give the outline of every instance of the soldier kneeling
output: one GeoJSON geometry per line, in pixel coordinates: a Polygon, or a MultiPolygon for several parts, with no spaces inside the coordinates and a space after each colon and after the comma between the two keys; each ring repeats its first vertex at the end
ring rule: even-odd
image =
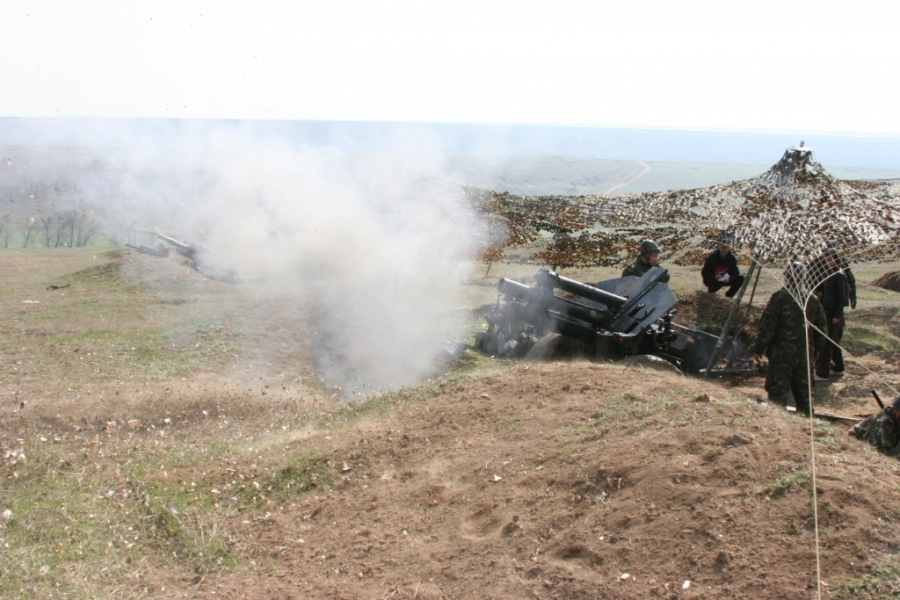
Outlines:
{"type": "Polygon", "coordinates": [[[866,441],[874,446],[881,452],[889,456],[900,457],[900,396],[890,405],[855,425],[848,433],[861,441],[866,441]]]}

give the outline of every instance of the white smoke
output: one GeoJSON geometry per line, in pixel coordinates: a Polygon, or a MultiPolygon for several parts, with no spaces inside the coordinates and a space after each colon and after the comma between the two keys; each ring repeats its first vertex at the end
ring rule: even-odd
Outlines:
{"type": "Polygon", "coordinates": [[[403,140],[396,153],[351,154],[335,147],[302,147],[273,135],[264,138],[238,125],[192,133],[182,125],[177,135],[149,135],[110,152],[97,150],[98,160],[107,165],[79,183],[85,196],[102,199],[105,215],[122,226],[137,220],[188,242],[199,243],[213,250],[213,264],[241,280],[248,280],[247,293],[258,298],[271,297],[293,305],[309,319],[304,334],[317,376],[350,392],[364,393],[415,383],[433,372],[444,343],[459,334],[460,321],[451,317],[464,266],[476,255],[475,243],[486,235],[460,190],[433,176],[442,170],[442,157],[427,139],[403,140]]]}

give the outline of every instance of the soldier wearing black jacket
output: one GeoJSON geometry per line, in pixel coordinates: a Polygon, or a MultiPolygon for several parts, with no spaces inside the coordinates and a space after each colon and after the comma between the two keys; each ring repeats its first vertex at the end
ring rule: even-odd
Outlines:
{"type": "Polygon", "coordinates": [[[820,279],[823,273],[831,273],[825,256],[829,253],[836,253],[837,263],[837,268],[843,271],[848,283],[850,308],[854,310],[857,306],[857,286],[855,277],[848,261],[841,256],[837,251],[837,243],[833,241],[829,241],[826,245],[826,252],[812,261],[809,266],[809,271],[812,277],[820,279]]]}
{"type": "Polygon", "coordinates": [[[702,280],[710,293],[715,293],[724,287],[729,287],[724,296],[732,298],[744,282],[744,278],[740,273],[736,259],[731,251],[730,240],[724,239],[719,242],[717,249],[708,255],[701,271],[702,280]]]}
{"type": "Polygon", "coordinates": [[[848,279],[840,267],[841,263],[836,250],[830,248],[825,251],[826,272],[827,278],[814,290],[825,311],[829,342],[825,346],[817,359],[814,380],[827,382],[829,375],[842,376],[845,371],[844,363],[840,344],[844,328],[844,308],[850,304],[848,279]]]}

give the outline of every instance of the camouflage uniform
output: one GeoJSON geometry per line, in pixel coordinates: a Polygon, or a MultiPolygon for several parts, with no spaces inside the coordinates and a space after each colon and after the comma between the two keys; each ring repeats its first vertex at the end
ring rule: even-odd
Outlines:
{"type": "MultiPolygon", "coordinates": [[[[770,401],[786,406],[792,394],[798,411],[809,415],[810,408],[809,387],[810,368],[807,355],[803,313],[795,299],[785,287],[772,296],[761,317],[757,336],[751,349],[754,354],[765,354],[770,360],[765,386],[770,401]]],[[[806,319],[821,330],[826,330],[824,310],[815,297],[810,297],[806,311],[806,319]]],[[[810,347],[817,353],[822,350],[826,339],[819,332],[809,328],[810,347]]]]}
{"type": "Polygon", "coordinates": [[[849,431],[850,435],[862,441],[866,441],[874,446],[880,451],[890,456],[900,456],[900,426],[893,414],[894,409],[890,405],[879,412],[872,415],[856,425],[849,431]]]}
{"type": "MultiPolygon", "coordinates": [[[[629,276],[641,277],[653,266],[648,263],[642,262],[639,257],[632,265],[630,265],[623,270],[622,277],[629,276]]],[[[658,281],[665,283],[668,283],[669,279],[669,274],[667,271],[658,281]]]]}
{"type": "Polygon", "coordinates": [[[857,305],[857,287],[855,278],[848,264],[844,262],[842,267],[848,283],[849,303],[852,309],[855,309],[857,305]]]}

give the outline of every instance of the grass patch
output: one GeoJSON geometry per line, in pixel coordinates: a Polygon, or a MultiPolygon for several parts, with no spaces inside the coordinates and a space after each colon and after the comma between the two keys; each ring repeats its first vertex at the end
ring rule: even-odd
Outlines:
{"type": "Polygon", "coordinates": [[[328,453],[305,452],[267,462],[261,456],[244,457],[243,442],[200,447],[191,439],[160,444],[135,438],[126,442],[111,435],[88,433],[83,436],[26,434],[19,445],[5,449],[0,467],[0,511],[10,511],[0,518],[0,545],[4,545],[4,560],[0,565],[0,598],[106,597],[109,588],[132,589],[123,596],[148,594],[159,581],[136,579],[134,573],[164,568],[200,574],[241,567],[241,550],[229,533],[228,523],[236,515],[262,514],[291,502],[304,494],[330,489],[340,483],[343,464],[328,453]]]}
{"type": "Polygon", "coordinates": [[[832,592],[833,597],[842,600],[895,600],[900,597],[900,556],[895,554],[884,556],[869,565],[869,572],[860,577],[843,582],[835,586],[832,592]]]}
{"type": "Polygon", "coordinates": [[[198,323],[185,325],[145,337],[129,355],[134,367],[144,372],[146,377],[153,379],[161,379],[187,372],[226,366],[239,357],[241,334],[218,320],[209,320],[198,323]]]}
{"type": "Polygon", "coordinates": [[[760,494],[774,497],[781,496],[794,489],[804,487],[810,482],[811,478],[810,471],[802,470],[791,475],[780,478],[774,482],[763,487],[759,492],[760,494]]]}
{"type": "MultiPolygon", "coordinates": [[[[319,489],[328,489],[333,488],[339,476],[340,467],[336,465],[331,454],[305,452],[278,466],[266,467],[253,466],[240,472],[236,469],[227,469],[217,475],[204,480],[203,485],[207,488],[199,495],[192,496],[195,502],[202,497],[201,506],[214,506],[221,504],[239,507],[243,510],[269,509],[274,505],[283,505],[306,493],[319,489]]],[[[176,491],[167,495],[177,497],[176,491]]],[[[161,488],[160,495],[165,495],[161,488]]]]}
{"type": "Polygon", "coordinates": [[[0,579],[0,598],[104,597],[111,583],[126,581],[133,564],[154,553],[145,518],[131,480],[117,472],[114,462],[101,456],[87,439],[67,439],[53,440],[41,437],[22,440],[22,445],[10,452],[18,458],[11,460],[9,455],[2,469],[3,480],[0,484],[0,506],[9,512],[7,518],[0,522],[0,535],[5,545],[3,575],[0,579]]]}
{"type": "Polygon", "coordinates": [[[611,398],[599,406],[597,413],[592,418],[591,423],[594,427],[626,420],[645,417],[662,411],[671,404],[672,400],[668,398],[664,398],[655,402],[644,401],[640,396],[629,391],[611,398]]]}
{"type": "Polygon", "coordinates": [[[900,350],[900,338],[882,329],[848,325],[845,329],[841,344],[852,354],[861,354],[869,352],[875,352],[894,353],[900,350]]]}

